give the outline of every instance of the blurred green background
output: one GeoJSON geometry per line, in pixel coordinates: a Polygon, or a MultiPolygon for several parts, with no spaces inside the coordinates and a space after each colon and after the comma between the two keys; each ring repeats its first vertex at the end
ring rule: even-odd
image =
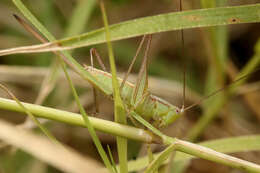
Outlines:
{"type": "MultiPolygon", "coordinates": [[[[186,64],[187,94],[186,104],[188,105],[197,101],[201,96],[211,92],[232,81],[232,75],[244,67],[256,53],[254,48],[260,36],[260,24],[241,24],[224,27],[191,29],[184,30],[184,46],[181,40],[181,31],[169,32],[154,34],[149,55],[149,80],[150,90],[155,94],[178,106],[182,105],[182,77],[184,64],[186,64]],[[224,58],[220,62],[222,69],[211,76],[211,69],[217,68],[215,57],[224,58]]],[[[249,76],[251,85],[240,89],[225,105],[221,110],[216,111],[216,117],[213,122],[208,121],[198,136],[190,138],[189,132],[203,115],[206,110],[211,108],[210,102],[201,107],[198,106],[191,110],[175,124],[163,130],[167,135],[198,141],[250,134],[256,134],[260,132],[259,122],[260,118],[260,112],[254,104],[260,103],[259,90],[259,71],[249,76]]],[[[59,39],[77,32],[82,33],[97,29],[103,26],[101,13],[98,4],[93,0],[86,3],[81,0],[46,0],[42,1],[24,0],[25,4],[44,25],[59,39]],[[70,26],[70,23],[73,19],[73,14],[78,20],[70,26]],[[83,6],[78,4],[88,4],[83,6]]],[[[5,83],[20,100],[27,102],[34,103],[41,88],[43,79],[47,74],[55,57],[50,53],[41,53],[37,54],[25,54],[5,56],[0,58],[0,82],[5,83]]],[[[106,2],[106,6],[110,24],[147,16],[179,11],[179,2],[174,0],[146,0],[142,1],[134,0],[111,0],[106,2]]],[[[22,16],[10,0],[0,0],[0,50],[19,46],[38,44],[40,43],[22,28],[13,16],[14,13],[22,16]]],[[[0,172],[34,172],[37,166],[37,172],[60,172],[21,151],[13,152],[11,147],[4,145],[0,151],[0,172]]],[[[86,129],[48,121],[48,126],[59,139],[87,156],[99,159],[86,129]]],[[[66,80],[59,72],[57,81],[51,93],[41,104],[69,111],[78,112],[66,80]]],[[[126,72],[139,44],[141,37],[113,42],[113,46],[116,59],[117,69],[120,74],[126,72]]],[[[208,1],[183,0],[183,10],[191,10],[206,7],[251,4],[260,2],[256,0],[246,0],[242,1],[232,0],[213,5],[208,1]]],[[[94,107],[92,89],[86,82],[83,82],[73,73],[72,76],[87,112],[94,113],[94,107]]],[[[186,172],[231,172],[230,168],[207,161],[197,159],[190,164],[186,172]]],[[[100,107],[101,112],[97,117],[112,120],[113,115],[113,103],[99,93],[100,107]]],[[[89,52],[90,46],[74,50],[73,55],[82,64],[90,64],[90,57],[89,52]]],[[[20,125],[25,120],[25,116],[19,116],[15,113],[0,110],[1,117],[20,125]]],[[[130,140],[129,159],[134,159],[142,155],[141,144],[130,140]]],[[[260,164],[260,152],[250,152],[248,153],[236,153],[237,156],[260,164]]],[[[109,144],[116,157],[115,139],[110,135],[99,133],[101,139],[104,145],[109,144]]],[[[107,67],[109,67],[106,44],[94,46],[101,55],[107,67]]],[[[141,55],[134,67],[131,79],[133,81],[140,67],[141,55]]],[[[161,151],[161,146],[154,146],[155,151],[161,151]]],[[[8,97],[1,90],[0,97],[8,97]]]]}

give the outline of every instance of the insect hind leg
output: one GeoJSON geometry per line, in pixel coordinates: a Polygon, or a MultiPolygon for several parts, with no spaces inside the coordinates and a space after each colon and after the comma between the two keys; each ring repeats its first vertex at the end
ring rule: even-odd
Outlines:
{"type": "MultiPolygon", "coordinates": [[[[106,67],[105,66],[101,57],[98,52],[95,48],[91,48],[90,51],[91,67],[94,68],[94,59],[93,61],[94,57],[93,59],[94,56],[97,60],[99,64],[103,71],[107,71],[106,67]]],[[[92,86],[94,101],[95,109],[95,113],[93,114],[98,114],[99,112],[99,105],[97,91],[94,86],[92,86]]]]}

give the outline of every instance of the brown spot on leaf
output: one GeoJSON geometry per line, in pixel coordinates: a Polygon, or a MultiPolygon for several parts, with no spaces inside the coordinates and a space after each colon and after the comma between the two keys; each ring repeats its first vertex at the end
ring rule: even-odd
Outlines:
{"type": "Polygon", "coordinates": [[[199,21],[202,19],[198,16],[192,15],[187,15],[189,16],[184,16],[182,17],[190,21],[199,21]]]}
{"type": "Polygon", "coordinates": [[[231,24],[240,23],[242,21],[240,19],[236,18],[232,18],[228,19],[228,22],[231,24]]]}

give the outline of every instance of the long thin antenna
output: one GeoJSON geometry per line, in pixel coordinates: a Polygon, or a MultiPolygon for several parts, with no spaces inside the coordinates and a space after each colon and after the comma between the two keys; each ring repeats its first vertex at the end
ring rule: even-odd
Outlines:
{"type": "MultiPolygon", "coordinates": [[[[186,61],[184,56],[183,71],[183,101],[182,105],[181,110],[182,113],[185,108],[185,104],[186,92],[186,61]]],[[[181,30],[181,34],[182,48],[181,52],[185,53],[184,52],[184,33],[182,28],[181,30]]],[[[181,12],[183,8],[182,7],[182,0],[180,0],[179,4],[179,8],[181,12]]]]}
{"type": "Polygon", "coordinates": [[[13,14],[13,15],[18,22],[30,33],[39,40],[44,43],[48,42],[47,39],[46,39],[37,32],[35,31],[37,30],[35,30],[21,18],[17,15],[15,14],[13,14]]]}
{"type": "Polygon", "coordinates": [[[137,58],[140,52],[146,37],[146,36],[145,34],[142,38],[142,39],[139,45],[135,55],[129,67],[127,72],[124,77],[120,87],[120,90],[122,90],[122,88],[123,88],[126,81],[130,73],[137,58]]]}
{"type": "Polygon", "coordinates": [[[230,87],[236,83],[242,80],[247,78],[249,76],[258,71],[260,71],[260,68],[259,68],[255,70],[250,73],[244,75],[233,81],[229,84],[215,91],[210,94],[203,97],[197,102],[185,108],[183,111],[186,111],[200,104],[204,101],[212,96],[213,96],[226,89],[230,87]]]}

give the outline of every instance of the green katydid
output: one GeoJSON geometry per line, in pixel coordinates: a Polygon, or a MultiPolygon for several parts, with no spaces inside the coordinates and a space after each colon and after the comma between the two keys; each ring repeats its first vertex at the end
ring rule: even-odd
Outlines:
{"type": "MultiPolygon", "coordinates": [[[[181,114],[182,110],[176,106],[172,105],[166,101],[155,96],[151,94],[148,90],[147,67],[148,51],[151,39],[149,38],[147,47],[145,53],[144,60],[143,58],[142,66],[139,73],[136,85],[126,80],[128,75],[131,70],[132,65],[137,56],[136,55],[124,79],[118,78],[118,80],[121,85],[121,96],[129,112],[133,111],[135,112],[146,120],[150,122],[157,127],[164,127],[174,122],[181,114]]],[[[106,85],[108,89],[112,92],[112,77],[110,73],[94,68],[91,66],[85,66],[86,71],[90,73],[99,81],[106,85]]],[[[141,42],[137,52],[139,52],[144,40],[145,35],[141,42]]]]}
{"type": "MultiPolygon", "coordinates": [[[[157,127],[164,127],[170,124],[176,120],[181,114],[182,110],[176,106],[172,105],[166,101],[155,96],[151,94],[148,90],[146,69],[147,69],[147,55],[150,43],[148,45],[145,55],[146,54],[142,64],[143,64],[138,77],[140,82],[137,86],[127,81],[126,80],[122,86],[121,84],[121,95],[125,102],[126,107],[130,110],[135,112],[146,120],[150,122],[157,127]]],[[[85,74],[83,78],[89,81],[94,87],[98,89],[106,95],[112,98],[113,93],[112,82],[112,77],[110,73],[97,69],[91,66],[85,66],[85,74]]],[[[33,28],[20,18],[17,20],[31,33],[42,42],[46,42],[44,38],[33,29],[33,28]]],[[[76,61],[68,62],[67,57],[61,53],[55,52],[53,53],[59,54],[74,71],[79,65],[82,68],[76,61]]],[[[98,54],[92,48],[91,52],[91,56],[95,55],[98,59],[99,63],[104,70],[104,66],[101,62],[98,54]]],[[[119,83],[122,83],[123,79],[118,78],[119,83]]],[[[81,71],[76,70],[77,74],[81,71]]],[[[128,79],[126,75],[125,80],[128,79]]],[[[139,47],[141,48],[142,43],[139,47]]],[[[137,52],[137,55],[140,50],[137,52]]]]}

